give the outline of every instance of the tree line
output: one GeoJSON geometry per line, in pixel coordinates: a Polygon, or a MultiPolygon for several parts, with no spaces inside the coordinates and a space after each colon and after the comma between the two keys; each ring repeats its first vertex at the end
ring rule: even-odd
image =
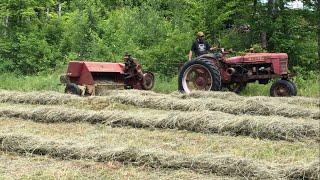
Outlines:
{"type": "Polygon", "coordinates": [[[0,15],[2,22],[0,28],[0,72],[12,71],[23,74],[33,74],[53,70],[71,60],[88,60],[117,62],[121,60],[124,53],[128,52],[140,60],[145,69],[166,75],[176,75],[179,63],[187,60],[187,54],[197,31],[205,32],[207,40],[212,44],[218,44],[217,39],[224,48],[232,48],[238,54],[242,54],[251,47],[255,47],[257,51],[284,52],[289,54],[289,64],[291,70],[301,72],[319,69],[320,41],[320,0],[303,0],[303,8],[294,9],[289,6],[290,0],[178,0],[41,0],[1,0],[0,5],[0,15]]]}

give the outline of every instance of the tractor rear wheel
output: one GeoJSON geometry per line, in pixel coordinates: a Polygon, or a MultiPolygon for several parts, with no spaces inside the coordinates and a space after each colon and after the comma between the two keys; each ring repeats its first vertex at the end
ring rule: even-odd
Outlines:
{"type": "Polygon", "coordinates": [[[80,89],[76,84],[72,83],[67,83],[69,84],[66,84],[65,92],[66,94],[70,94],[81,95],[81,91],[80,89]]]}
{"type": "Polygon", "coordinates": [[[291,96],[295,96],[296,95],[296,91],[294,86],[290,81],[286,80],[278,80],[274,83],[273,83],[270,89],[270,96],[277,97],[291,96]]]}
{"type": "Polygon", "coordinates": [[[186,63],[182,68],[179,74],[178,84],[179,88],[179,91],[189,93],[196,90],[211,91],[217,91],[221,90],[221,77],[220,73],[218,69],[211,61],[205,59],[202,59],[198,60],[193,60],[186,63]]]}

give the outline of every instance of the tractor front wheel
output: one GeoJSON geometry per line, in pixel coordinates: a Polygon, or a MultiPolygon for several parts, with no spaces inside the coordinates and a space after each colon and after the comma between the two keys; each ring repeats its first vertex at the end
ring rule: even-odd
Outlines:
{"type": "Polygon", "coordinates": [[[293,96],[296,96],[297,94],[297,90],[298,92],[296,84],[293,82],[289,81],[292,85],[293,86],[293,90],[294,90],[293,96]]]}
{"type": "Polygon", "coordinates": [[[66,94],[70,94],[81,95],[81,91],[80,89],[76,84],[72,83],[67,83],[69,84],[66,84],[65,92],[66,94]]]}
{"type": "Polygon", "coordinates": [[[178,84],[180,92],[184,92],[189,93],[193,91],[199,90],[206,91],[219,91],[221,88],[221,77],[220,73],[218,69],[211,61],[205,59],[202,59],[198,60],[193,60],[186,63],[182,68],[179,74],[178,84]]]}
{"type": "Polygon", "coordinates": [[[273,83],[270,89],[270,96],[277,97],[294,96],[298,93],[296,93],[297,91],[295,85],[291,82],[287,80],[278,80],[274,83],[273,83]]]}

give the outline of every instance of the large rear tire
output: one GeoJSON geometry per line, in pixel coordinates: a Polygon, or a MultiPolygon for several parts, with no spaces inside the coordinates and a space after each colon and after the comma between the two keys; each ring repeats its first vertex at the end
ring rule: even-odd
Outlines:
{"type": "Polygon", "coordinates": [[[294,86],[291,81],[285,80],[278,80],[274,83],[273,83],[270,89],[270,96],[277,97],[294,96],[296,95],[296,91],[294,86]]]}
{"type": "Polygon", "coordinates": [[[217,67],[209,60],[203,59],[199,59],[201,60],[193,60],[186,63],[185,64],[182,68],[179,74],[178,83],[178,87],[181,92],[189,93],[196,90],[211,91],[217,91],[221,90],[221,76],[219,71],[217,67]]]}

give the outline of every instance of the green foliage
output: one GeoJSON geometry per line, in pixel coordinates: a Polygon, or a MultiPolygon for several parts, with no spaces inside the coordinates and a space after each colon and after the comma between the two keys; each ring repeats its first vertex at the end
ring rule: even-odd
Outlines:
{"type": "Polygon", "coordinates": [[[20,74],[35,74],[53,70],[71,60],[120,61],[124,53],[128,52],[138,59],[145,69],[166,76],[175,77],[178,72],[177,68],[180,62],[185,61],[196,31],[205,31],[207,40],[213,44],[217,44],[216,38],[220,39],[221,45],[241,53],[254,46],[258,47],[258,51],[281,52],[289,53],[289,68],[295,72],[298,67],[304,71],[317,70],[319,63],[317,36],[320,40],[318,9],[315,1],[304,0],[306,9],[290,9],[286,5],[290,0],[280,0],[273,3],[267,3],[257,0],[236,0],[232,1],[216,0],[208,1],[186,0],[110,0],[106,1],[98,0],[65,0],[61,1],[55,0],[40,1],[32,0],[1,0],[0,5],[0,18],[2,22],[0,28],[0,72],[16,72],[20,74]],[[262,41],[261,36],[265,32],[267,47],[265,48],[260,45],[262,41]],[[250,31],[243,31],[244,24],[250,26],[250,31]]]}
{"type": "Polygon", "coordinates": [[[169,22],[156,11],[149,6],[142,5],[142,7],[129,9],[124,8],[116,10],[109,14],[109,18],[101,23],[99,27],[102,33],[102,41],[105,42],[106,49],[105,47],[106,56],[114,61],[121,59],[124,52],[129,52],[139,59],[145,69],[163,74],[170,75],[170,73],[177,73],[177,66],[181,61],[185,61],[188,48],[187,48],[190,44],[193,35],[189,32],[191,28],[186,25],[182,24],[181,27],[177,27],[173,24],[169,22]]]}

